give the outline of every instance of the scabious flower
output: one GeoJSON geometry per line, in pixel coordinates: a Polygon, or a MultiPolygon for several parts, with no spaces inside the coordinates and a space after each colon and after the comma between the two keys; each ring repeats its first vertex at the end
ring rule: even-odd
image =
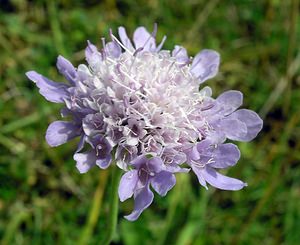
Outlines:
{"type": "Polygon", "coordinates": [[[166,38],[157,46],[155,39],[157,26],[151,34],[143,27],[139,27],[134,31],[132,44],[123,27],[118,28],[119,39],[110,31],[111,42],[106,43],[102,38],[103,48],[99,50],[89,42],[85,54],[88,65],[81,64],[76,68],[62,56],[57,57],[57,69],[66,79],[68,83],[57,83],[33,71],[26,72],[27,77],[35,83],[44,97],[51,102],[64,104],[61,113],[62,117],[68,117],[72,120],[52,122],[46,131],[46,140],[50,146],[58,146],[76,137],[81,137],[74,157],[79,173],[85,173],[95,165],[105,170],[111,164],[115,164],[125,172],[119,184],[119,197],[122,202],[133,196],[135,200],[134,211],[125,218],[135,221],[152,202],[153,196],[150,186],[163,197],[176,183],[174,173],[183,172],[188,173],[190,168],[197,176],[200,184],[206,188],[208,183],[214,187],[226,190],[238,190],[247,185],[243,182],[220,174],[216,169],[223,169],[235,165],[241,156],[236,144],[225,143],[226,139],[241,141],[249,141],[256,137],[262,127],[263,122],[255,112],[244,109],[238,109],[242,104],[242,93],[238,91],[226,91],[214,100],[210,87],[202,87],[202,83],[217,75],[221,56],[214,50],[203,50],[192,59],[188,55],[184,47],[176,45],[172,51],[161,49],[166,38]],[[186,163],[187,169],[181,165],[186,163]]]}

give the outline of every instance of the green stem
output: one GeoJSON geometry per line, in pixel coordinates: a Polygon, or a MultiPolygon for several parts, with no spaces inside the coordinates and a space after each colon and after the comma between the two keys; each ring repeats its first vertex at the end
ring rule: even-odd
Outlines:
{"type": "Polygon", "coordinates": [[[109,245],[112,240],[114,234],[115,234],[118,218],[118,206],[119,202],[118,195],[118,189],[119,181],[121,176],[121,172],[115,164],[112,167],[112,174],[110,194],[110,208],[108,216],[108,223],[106,229],[106,233],[103,242],[100,244],[109,245]]]}
{"type": "Polygon", "coordinates": [[[168,235],[171,229],[173,224],[176,217],[176,211],[179,203],[182,198],[183,188],[186,184],[186,176],[181,175],[177,175],[177,183],[174,189],[171,194],[169,206],[167,213],[165,225],[164,229],[160,236],[159,241],[158,239],[157,245],[161,245],[166,244],[166,241],[168,237],[168,235]]]}
{"type": "Polygon", "coordinates": [[[90,211],[87,223],[83,230],[83,231],[80,237],[81,237],[78,244],[81,245],[89,244],[94,230],[100,214],[101,206],[102,208],[103,195],[105,187],[107,182],[108,176],[108,170],[101,170],[99,176],[99,183],[94,195],[92,206],[90,210],[90,211]]]}

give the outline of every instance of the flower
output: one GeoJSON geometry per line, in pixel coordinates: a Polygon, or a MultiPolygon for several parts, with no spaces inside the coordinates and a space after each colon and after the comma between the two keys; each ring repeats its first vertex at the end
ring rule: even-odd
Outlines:
{"type": "Polygon", "coordinates": [[[224,176],[214,169],[231,167],[236,164],[240,156],[237,146],[231,143],[225,143],[226,139],[241,141],[249,141],[256,137],[262,127],[263,122],[255,112],[244,109],[238,109],[242,104],[242,93],[238,91],[226,91],[214,100],[210,87],[202,87],[202,83],[218,74],[220,55],[214,50],[203,50],[192,59],[188,55],[184,47],[176,45],[172,51],[162,49],[166,36],[158,46],[155,39],[157,29],[155,24],[154,30],[151,34],[143,27],[138,27],[133,34],[133,44],[128,37],[125,28],[119,26],[118,31],[120,40],[110,31],[111,42],[106,43],[103,38],[103,48],[99,51],[96,46],[88,42],[85,54],[88,65],[80,64],[76,69],[65,57],[59,56],[57,60],[58,71],[67,79],[68,83],[57,83],[33,71],[26,72],[27,77],[35,83],[44,97],[51,102],[65,104],[60,113],[63,118],[68,117],[72,120],[56,121],[50,124],[46,133],[46,140],[50,146],[58,146],[76,137],[81,137],[74,157],[79,173],[85,173],[95,166],[104,169],[115,163],[125,172],[120,182],[119,197],[122,202],[134,195],[135,203],[134,211],[125,218],[133,221],[152,203],[153,195],[150,186],[159,194],[163,196],[175,185],[175,173],[190,171],[182,166],[185,162],[197,176],[201,185],[207,188],[206,182],[219,189],[238,190],[247,185],[241,181],[224,176]]]}
{"type": "Polygon", "coordinates": [[[200,184],[207,189],[206,182],[215,187],[220,189],[229,190],[238,190],[242,188],[247,185],[247,184],[239,180],[227,177],[217,172],[214,168],[221,169],[227,168],[236,164],[240,157],[240,152],[236,145],[230,143],[214,145],[211,141],[207,139],[200,142],[193,147],[188,154],[188,159],[187,161],[198,178],[200,184]]]}
{"type": "Polygon", "coordinates": [[[161,196],[165,196],[170,189],[175,185],[176,181],[175,177],[173,173],[167,170],[167,167],[162,160],[158,157],[154,157],[150,159],[143,155],[138,157],[129,164],[133,168],[124,174],[121,179],[118,192],[119,192],[119,197],[122,202],[126,200],[134,195],[135,202],[135,206],[133,212],[129,215],[125,216],[127,219],[132,221],[137,219],[140,215],[144,209],[145,209],[152,203],[153,199],[153,194],[150,189],[150,184],[155,191],[161,196]]]}
{"type": "Polygon", "coordinates": [[[112,148],[108,141],[102,136],[98,135],[97,136],[85,139],[90,145],[92,148],[91,150],[81,153],[75,153],[74,155],[74,159],[77,163],[77,165],[76,166],[80,173],[86,173],[89,169],[95,165],[98,165],[100,168],[105,169],[109,166],[112,160],[111,152],[112,148]]]}

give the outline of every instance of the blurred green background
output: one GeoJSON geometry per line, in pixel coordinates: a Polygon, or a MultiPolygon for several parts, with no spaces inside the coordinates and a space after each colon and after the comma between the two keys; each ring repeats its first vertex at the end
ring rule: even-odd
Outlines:
{"type": "Polygon", "coordinates": [[[46,101],[38,92],[37,88],[23,74],[29,70],[35,70],[57,81],[64,80],[55,69],[56,58],[60,53],[76,65],[84,61],[84,50],[87,38],[100,47],[100,37],[108,37],[109,27],[115,32],[119,25],[125,26],[131,36],[136,26],[143,25],[152,30],[154,21],[158,23],[158,40],[166,33],[168,37],[164,47],[171,50],[176,43],[185,46],[191,55],[195,55],[200,49],[207,48],[214,49],[221,53],[222,60],[219,76],[205,83],[213,88],[215,96],[228,89],[240,90],[245,94],[244,107],[254,110],[264,118],[264,128],[255,141],[248,143],[239,143],[242,155],[238,165],[228,171],[228,175],[245,180],[249,186],[238,192],[221,191],[210,187],[208,191],[201,187],[193,175],[177,174],[177,186],[164,198],[156,196],[154,202],[135,223],[129,222],[122,217],[132,210],[133,201],[120,204],[117,231],[113,238],[113,244],[176,244],[180,245],[197,244],[300,244],[300,105],[300,35],[299,0],[266,0],[262,1],[238,0],[227,1],[167,0],[144,0],[140,1],[128,0],[46,1],[0,0],[0,244],[99,244],[106,232],[109,192],[109,170],[102,171],[96,168],[81,176],[77,171],[72,157],[77,141],[52,149],[45,142],[44,135],[48,124],[58,118],[60,106],[46,101]]]}

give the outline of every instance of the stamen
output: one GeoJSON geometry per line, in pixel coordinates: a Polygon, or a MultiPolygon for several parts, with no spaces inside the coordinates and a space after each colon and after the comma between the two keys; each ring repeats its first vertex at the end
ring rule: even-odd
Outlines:
{"type": "Polygon", "coordinates": [[[136,91],[132,89],[117,81],[118,80],[111,79],[112,81],[127,89],[132,92],[134,92],[136,91]]]}
{"type": "Polygon", "coordinates": [[[148,118],[144,115],[142,114],[134,108],[133,107],[129,108],[134,111],[134,112],[140,116],[142,116],[140,117],[148,120],[148,118]]]}
{"type": "Polygon", "coordinates": [[[193,160],[191,160],[192,164],[195,165],[195,166],[200,168],[204,168],[206,164],[199,162],[197,162],[193,160]]]}
{"type": "Polygon", "coordinates": [[[107,60],[114,64],[119,64],[117,62],[109,57],[107,57],[107,60]]]}
{"type": "MultiPolygon", "coordinates": [[[[153,38],[155,43],[155,40],[157,32],[157,23],[154,23],[154,29],[150,36],[149,37],[143,45],[142,47],[144,48],[146,45],[151,39],[152,38],[153,38]]],[[[151,49],[151,47],[152,43],[150,46],[150,51],[151,49]]]]}
{"type": "Polygon", "coordinates": [[[103,36],[101,39],[103,48],[104,50],[106,45],[105,42],[105,38],[103,36]]]}
{"type": "Polygon", "coordinates": [[[206,164],[208,164],[215,163],[215,162],[214,158],[210,158],[206,164]]]}
{"type": "Polygon", "coordinates": [[[165,42],[167,38],[166,36],[163,36],[163,38],[159,45],[157,47],[155,51],[157,52],[160,51],[165,42]]]}
{"type": "MultiPolygon", "coordinates": [[[[180,52],[180,51],[184,49],[181,47],[175,52],[176,53],[172,56],[177,56],[180,52]]],[[[178,47],[178,46],[177,45],[177,47],[178,47]]]]}
{"type": "Polygon", "coordinates": [[[107,56],[104,48],[102,48],[100,52],[102,56],[102,59],[105,60],[106,60],[107,56]]]}
{"type": "MultiPolygon", "coordinates": [[[[133,56],[135,56],[145,48],[141,47],[137,49],[136,50],[133,54],[133,56]]],[[[135,59],[134,58],[134,60],[135,60],[135,59]]]]}
{"type": "Polygon", "coordinates": [[[137,54],[143,50],[143,47],[138,48],[136,51],[135,51],[133,55],[134,57],[132,61],[131,65],[129,69],[129,73],[130,72],[136,60],[137,56],[137,54]]]}
{"type": "Polygon", "coordinates": [[[152,34],[153,38],[156,38],[157,30],[158,29],[157,26],[158,26],[157,23],[154,23],[154,26],[152,34]]]}
{"type": "Polygon", "coordinates": [[[99,156],[100,155],[99,150],[100,150],[103,148],[99,145],[98,145],[95,147],[96,151],[96,156],[99,156]]]}
{"type": "Polygon", "coordinates": [[[196,131],[198,131],[190,121],[187,116],[183,109],[180,107],[180,109],[179,107],[180,111],[184,117],[187,121],[189,126],[191,126],[192,129],[196,131]]]}
{"type": "Polygon", "coordinates": [[[111,35],[112,39],[118,43],[123,49],[131,55],[133,56],[133,53],[119,41],[111,32],[111,35]]]}

